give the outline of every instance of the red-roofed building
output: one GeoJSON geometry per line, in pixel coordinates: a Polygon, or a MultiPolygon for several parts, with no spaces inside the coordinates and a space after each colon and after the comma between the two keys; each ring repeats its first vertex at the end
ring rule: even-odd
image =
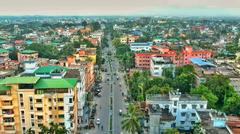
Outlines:
{"type": "Polygon", "coordinates": [[[203,50],[193,51],[192,47],[190,46],[185,46],[180,54],[177,54],[177,52],[165,47],[163,48],[156,46],[152,46],[152,49],[150,53],[135,53],[135,67],[138,68],[145,69],[149,69],[150,67],[150,61],[152,56],[169,57],[171,58],[173,63],[177,65],[183,65],[190,64],[190,59],[193,58],[202,58],[206,59],[211,58],[212,54],[212,52],[207,50],[203,50]]]}
{"type": "Polygon", "coordinates": [[[17,45],[21,45],[24,44],[24,40],[15,40],[15,44],[17,45]]]}
{"type": "Polygon", "coordinates": [[[234,134],[240,134],[240,117],[236,116],[227,116],[227,123],[229,127],[233,133],[234,134]]]}

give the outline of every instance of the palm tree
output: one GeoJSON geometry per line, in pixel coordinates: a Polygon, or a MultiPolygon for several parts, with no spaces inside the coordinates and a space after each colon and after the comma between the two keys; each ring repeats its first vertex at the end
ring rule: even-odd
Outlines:
{"type": "Polygon", "coordinates": [[[34,134],[35,133],[33,129],[32,131],[32,128],[29,128],[26,132],[26,134],[34,134]]]}
{"type": "Polygon", "coordinates": [[[140,118],[143,114],[137,106],[131,103],[130,105],[129,103],[128,110],[127,114],[124,114],[123,116],[124,118],[122,122],[121,121],[122,125],[122,129],[129,133],[134,134],[137,132],[138,132],[142,129],[141,128],[139,120],[140,118]]]}
{"type": "Polygon", "coordinates": [[[64,127],[61,127],[59,124],[52,122],[49,124],[51,126],[49,128],[45,126],[43,126],[39,129],[41,129],[41,133],[44,134],[66,134],[70,132],[64,127]]]}

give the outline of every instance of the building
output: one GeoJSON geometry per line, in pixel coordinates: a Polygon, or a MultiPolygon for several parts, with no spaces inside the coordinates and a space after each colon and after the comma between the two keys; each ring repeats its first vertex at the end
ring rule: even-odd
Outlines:
{"type": "Polygon", "coordinates": [[[34,73],[36,77],[47,78],[63,78],[65,75],[68,69],[64,67],[60,66],[56,66],[48,65],[49,66],[44,66],[37,68],[34,72],[34,73]]]}
{"type": "MultiPolygon", "coordinates": [[[[165,57],[169,57],[171,58],[173,63],[178,66],[181,65],[191,64],[190,63],[190,59],[193,58],[200,58],[207,59],[211,58],[213,52],[205,50],[193,51],[191,46],[185,46],[181,52],[179,54],[175,51],[165,47],[159,47],[154,45],[146,52],[135,52],[135,67],[145,69],[149,69],[150,67],[150,60],[153,55],[155,55],[165,57]]],[[[138,50],[137,47],[136,50],[138,50]]]]}
{"type": "Polygon", "coordinates": [[[240,117],[238,116],[227,116],[227,124],[233,133],[234,134],[239,134],[240,132],[240,117]]]}
{"type": "Polygon", "coordinates": [[[150,71],[152,76],[158,77],[162,77],[163,73],[163,70],[167,68],[175,68],[175,66],[173,64],[171,59],[169,58],[171,57],[153,57],[151,58],[150,67],[150,71]]]}
{"type": "Polygon", "coordinates": [[[77,61],[87,61],[85,60],[92,61],[95,65],[96,61],[96,48],[86,48],[86,46],[81,46],[81,48],[74,54],[67,57],[67,63],[69,64],[73,63],[77,61]]]}
{"type": "Polygon", "coordinates": [[[197,112],[198,111],[205,111],[207,108],[207,101],[201,99],[201,96],[196,95],[192,95],[182,94],[180,92],[176,91],[171,91],[173,92],[169,92],[169,94],[165,95],[147,95],[146,98],[146,103],[148,106],[147,108],[149,117],[149,121],[148,126],[151,134],[156,134],[163,133],[166,129],[171,128],[177,128],[181,130],[191,130],[193,126],[196,122],[200,122],[200,118],[197,112]]]}
{"type": "Polygon", "coordinates": [[[18,54],[18,61],[21,63],[25,61],[36,61],[38,58],[38,52],[31,50],[25,50],[18,52],[17,56],[18,54]]]}
{"type": "Polygon", "coordinates": [[[76,133],[78,123],[77,111],[78,113],[77,102],[78,98],[77,93],[77,78],[65,78],[53,79],[49,78],[45,79],[37,77],[9,77],[0,81],[0,117],[0,133],[8,133],[21,134],[26,132],[30,128],[35,131],[36,134],[40,133],[40,127],[44,125],[48,127],[50,122],[58,123],[59,125],[63,126],[67,129],[73,133],[76,133]]]}
{"type": "Polygon", "coordinates": [[[127,35],[129,36],[125,36],[121,38],[120,37],[120,42],[123,44],[133,43],[134,42],[141,37],[139,36],[127,35]]]}
{"type": "Polygon", "coordinates": [[[151,50],[152,42],[148,42],[138,43],[133,42],[135,43],[130,43],[130,47],[131,51],[135,52],[142,51],[150,51],[151,50]]]}
{"type": "Polygon", "coordinates": [[[199,58],[191,58],[190,60],[192,65],[193,65],[195,69],[195,72],[194,76],[195,74],[196,85],[198,85],[202,84],[206,82],[206,75],[208,75],[215,74],[216,72],[216,65],[214,65],[214,64],[210,62],[205,59],[199,58]]]}

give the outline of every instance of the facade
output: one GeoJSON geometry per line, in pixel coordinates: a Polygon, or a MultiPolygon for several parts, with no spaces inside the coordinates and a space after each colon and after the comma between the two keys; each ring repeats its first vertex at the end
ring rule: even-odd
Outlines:
{"type": "Polygon", "coordinates": [[[152,76],[157,77],[162,77],[163,73],[163,70],[166,68],[174,68],[174,66],[171,59],[168,57],[153,57],[151,58],[150,67],[150,71],[152,76]]]}
{"type": "Polygon", "coordinates": [[[30,128],[35,131],[36,134],[40,133],[40,127],[44,125],[44,126],[48,126],[50,122],[58,123],[58,124],[67,127],[65,128],[74,133],[76,132],[77,124],[78,126],[77,117],[77,80],[76,78],[44,79],[37,77],[9,77],[4,79],[0,82],[1,86],[0,93],[1,91],[0,100],[0,133],[6,133],[21,134],[26,132],[30,128]]]}
{"type": "Polygon", "coordinates": [[[175,65],[183,65],[190,64],[190,59],[193,58],[202,58],[207,59],[211,58],[212,54],[212,52],[211,51],[203,50],[197,51],[193,51],[191,46],[185,46],[182,51],[178,54],[177,53],[177,52],[168,48],[161,48],[157,46],[151,46],[151,48],[149,51],[145,52],[135,52],[135,67],[143,69],[149,69],[150,67],[150,60],[152,56],[155,56],[170,57],[175,65]]]}
{"type": "Polygon", "coordinates": [[[128,35],[130,36],[125,36],[121,38],[120,37],[120,42],[123,44],[133,43],[134,42],[138,39],[140,38],[140,36],[136,36],[128,35]]]}
{"type": "Polygon", "coordinates": [[[151,50],[152,42],[144,42],[142,43],[130,43],[130,47],[131,51],[135,52],[142,51],[150,51],[151,50]]]}
{"type": "Polygon", "coordinates": [[[22,50],[24,51],[20,51],[18,54],[18,61],[21,63],[25,61],[36,61],[38,58],[38,52],[31,50],[22,50]]]}
{"type": "Polygon", "coordinates": [[[172,91],[167,95],[147,95],[146,100],[147,106],[148,104],[149,121],[148,126],[150,129],[150,133],[152,134],[156,134],[163,133],[166,129],[171,128],[177,128],[183,130],[188,130],[192,129],[192,128],[195,123],[200,121],[200,118],[197,112],[198,111],[203,111],[207,109],[207,101],[201,99],[201,97],[196,95],[192,96],[184,94],[179,93],[181,92],[176,91],[172,91]]]}

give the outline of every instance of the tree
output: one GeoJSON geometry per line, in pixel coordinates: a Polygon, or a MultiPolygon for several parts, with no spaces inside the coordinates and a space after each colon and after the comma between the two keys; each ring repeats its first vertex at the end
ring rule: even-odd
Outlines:
{"type": "Polygon", "coordinates": [[[120,38],[115,38],[112,40],[112,44],[115,46],[122,44],[121,43],[120,38]]]}
{"type": "Polygon", "coordinates": [[[168,85],[160,86],[154,85],[154,86],[147,90],[146,93],[147,94],[165,94],[169,93],[170,90],[171,92],[172,88],[168,85]]]}
{"type": "Polygon", "coordinates": [[[208,88],[212,93],[218,97],[218,101],[216,102],[217,108],[218,106],[220,110],[221,109],[224,103],[227,99],[227,98],[232,96],[234,92],[235,92],[233,88],[230,84],[230,82],[229,78],[226,77],[222,75],[216,75],[218,74],[207,77],[207,82],[206,80],[205,86],[208,87],[208,88]]]}
{"type": "Polygon", "coordinates": [[[85,20],[81,22],[81,25],[84,26],[85,29],[88,24],[87,21],[86,22],[85,20]]]}
{"type": "Polygon", "coordinates": [[[51,126],[49,128],[45,126],[42,126],[40,127],[41,131],[40,133],[45,134],[66,134],[70,132],[63,126],[60,126],[59,124],[52,122],[49,124],[51,126]]]}
{"type": "Polygon", "coordinates": [[[223,109],[227,114],[231,114],[240,115],[240,109],[239,111],[240,107],[240,97],[236,92],[235,94],[227,99],[224,104],[223,109]]]}
{"type": "Polygon", "coordinates": [[[136,134],[135,133],[140,131],[141,129],[140,123],[139,121],[141,117],[142,115],[143,117],[143,113],[140,111],[139,107],[131,103],[130,103],[128,107],[128,110],[126,114],[123,114],[123,119],[121,123],[122,123],[122,129],[127,132],[132,134],[136,134]]]}
{"type": "Polygon", "coordinates": [[[193,129],[193,134],[203,134],[202,129],[201,123],[199,122],[198,122],[194,124],[193,129]]]}
{"type": "Polygon", "coordinates": [[[191,90],[191,94],[199,94],[203,97],[202,98],[208,101],[208,107],[211,108],[216,108],[216,102],[218,101],[218,97],[211,92],[211,90],[209,90],[206,86],[202,85],[199,86],[191,90]]]}
{"type": "Polygon", "coordinates": [[[35,132],[36,131],[32,130],[32,128],[29,128],[26,132],[26,134],[35,134],[35,132]]]}
{"type": "Polygon", "coordinates": [[[178,130],[175,128],[170,128],[169,130],[168,128],[164,134],[180,134],[178,130]]]}
{"type": "Polygon", "coordinates": [[[60,52],[60,57],[64,58],[74,53],[75,53],[75,51],[74,44],[66,44],[62,49],[60,52]]]}

